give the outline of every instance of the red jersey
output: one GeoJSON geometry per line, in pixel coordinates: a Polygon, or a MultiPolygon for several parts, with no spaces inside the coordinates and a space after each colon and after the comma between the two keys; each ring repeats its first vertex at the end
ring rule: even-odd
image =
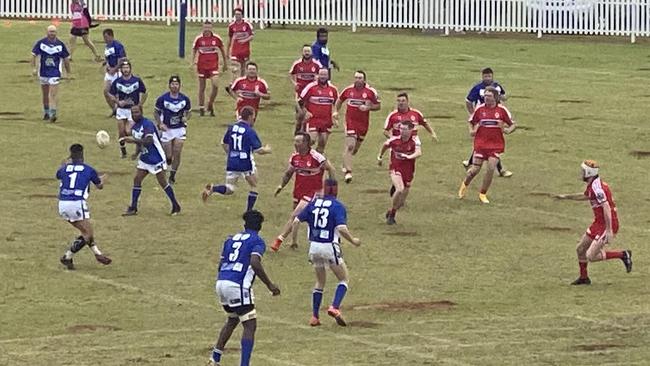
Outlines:
{"type": "Polygon", "coordinates": [[[230,42],[230,50],[229,50],[231,57],[246,56],[243,58],[248,58],[250,55],[250,41],[244,42],[240,42],[240,40],[250,37],[254,34],[253,30],[253,26],[248,22],[243,20],[239,22],[236,21],[229,24],[228,29],[229,36],[230,42]]]}
{"type": "Polygon", "coordinates": [[[491,108],[484,104],[480,104],[469,118],[469,122],[474,126],[479,125],[474,140],[474,150],[491,149],[503,152],[505,148],[505,142],[502,129],[504,123],[509,126],[513,124],[510,113],[507,108],[501,105],[497,105],[491,108]]]}
{"type": "Polygon", "coordinates": [[[370,111],[361,111],[359,107],[368,103],[372,104],[376,104],[380,103],[378,94],[376,90],[366,84],[363,88],[358,89],[353,85],[346,87],[341,93],[339,98],[342,102],[346,102],[346,124],[361,124],[365,126],[369,125],[369,121],[370,111]]]}
{"type": "Polygon", "coordinates": [[[238,95],[239,98],[237,102],[237,111],[240,111],[243,106],[250,106],[254,108],[257,113],[261,97],[255,94],[255,89],[258,88],[261,93],[268,94],[268,84],[261,78],[250,79],[246,77],[242,77],[232,81],[231,90],[238,95]]]}
{"type": "Polygon", "coordinates": [[[200,69],[218,69],[219,63],[219,55],[218,57],[219,48],[223,47],[223,43],[221,39],[218,35],[214,34],[207,36],[201,34],[195,38],[193,46],[194,50],[198,51],[198,56],[197,67],[200,69]]]}
{"type": "Polygon", "coordinates": [[[426,125],[427,123],[424,118],[423,114],[418,110],[413,108],[409,108],[406,112],[401,112],[396,109],[389,114],[385,121],[384,130],[388,131],[392,131],[392,135],[399,137],[400,135],[399,125],[402,121],[406,120],[410,120],[414,124],[413,135],[417,135],[417,127],[421,125],[426,125]]]}
{"type": "Polygon", "coordinates": [[[605,221],[603,205],[605,202],[609,203],[612,217],[612,224],[617,223],[618,219],[617,216],[616,205],[613,199],[609,186],[598,177],[589,184],[583,194],[589,199],[594,215],[594,222],[600,224],[604,225],[605,221]]]}
{"type": "Polygon", "coordinates": [[[406,159],[401,156],[403,154],[408,155],[413,154],[420,145],[419,139],[413,136],[411,136],[408,140],[404,141],[399,137],[392,137],[385,142],[384,146],[391,148],[391,160],[389,168],[391,170],[412,173],[415,171],[415,159],[406,159]]]}
{"type": "Polygon", "coordinates": [[[289,73],[292,75],[295,75],[297,84],[295,90],[299,96],[307,85],[316,80],[319,70],[322,66],[319,61],[312,58],[306,61],[302,58],[293,63],[289,73]]]}
{"type": "Polygon", "coordinates": [[[305,198],[309,200],[319,191],[323,189],[323,177],[326,160],[325,156],[311,148],[308,154],[302,155],[297,152],[293,153],[289,160],[290,166],[294,168],[296,176],[295,178],[293,195],[295,199],[299,200],[305,198]]]}
{"type": "Polygon", "coordinates": [[[300,94],[300,99],[303,101],[306,108],[312,115],[312,118],[306,122],[310,124],[319,123],[327,125],[332,125],[332,112],[336,101],[338,97],[338,92],[335,86],[334,86],[328,81],[325,86],[320,85],[317,80],[307,85],[300,94]]]}

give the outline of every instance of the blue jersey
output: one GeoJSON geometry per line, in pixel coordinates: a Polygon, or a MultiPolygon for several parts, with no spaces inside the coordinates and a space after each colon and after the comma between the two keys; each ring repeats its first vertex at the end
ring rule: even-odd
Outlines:
{"type": "Polygon", "coordinates": [[[64,43],[57,39],[51,41],[46,37],[36,42],[32,50],[32,54],[36,56],[40,56],[40,63],[39,76],[48,78],[61,77],[62,67],[62,60],[69,57],[70,55],[64,43]]]}
{"type": "Polygon", "coordinates": [[[114,40],[106,45],[104,53],[107,65],[113,68],[116,67],[120,58],[126,58],[126,52],[124,46],[118,41],[114,40]]]}
{"type": "Polygon", "coordinates": [[[57,170],[56,177],[60,181],[59,200],[66,201],[74,201],[85,200],[88,198],[90,182],[96,185],[102,183],[95,169],[89,165],[82,163],[77,164],[71,163],[66,163],[57,170]]]}
{"type": "Polygon", "coordinates": [[[330,53],[327,44],[320,43],[317,39],[311,46],[313,58],[319,61],[322,67],[330,69],[330,53]]]}
{"type": "Polygon", "coordinates": [[[467,96],[466,100],[472,102],[475,106],[479,104],[484,104],[484,97],[485,89],[490,86],[494,87],[498,91],[500,95],[505,95],[505,89],[496,81],[489,85],[485,85],[482,81],[478,83],[472,87],[467,96]]]}
{"type": "Polygon", "coordinates": [[[251,256],[256,255],[262,257],[266,249],[265,241],[260,237],[256,231],[247,229],[228,238],[224,243],[217,280],[225,280],[235,282],[246,288],[250,288],[255,278],[255,274],[250,264],[251,260],[251,256]]]}
{"type": "Polygon", "coordinates": [[[162,122],[169,128],[175,128],[186,127],[186,124],[182,120],[185,113],[191,111],[191,103],[189,98],[182,93],[178,93],[177,97],[173,97],[169,91],[158,98],[155,104],[155,109],[161,117],[162,122]]]}
{"type": "Polygon", "coordinates": [[[297,218],[302,222],[308,222],[309,239],[311,242],[326,243],[340,243],[337,228],[340,225],[347,225],[347,215],[345,206],[335,198],[330,196],[326,196],[323,198],[314,198],[301,212],[297,218]]]}
{"type": "Polygon", "coordinates": [[[129,109],[140,102],[140,93],[146,93],[146,88],[144,83],[138,76],[130,75],[132,76],[126,80],[123,76],[116,79],[112,84],[110,90],[110,94],[117,97],[118,101],[125,101],[128,103],[120,108],[129,109]]]}
{"type": "Polygon", "coordinates": [[[253,152],[262,147],[261,141],[252,126],[243,121],[239,121],[229,127],[224,136],[222,142],[229,145],[229,151],[227,159],[227,171],[244,172],[252,171],[254,169],[253,152]]]}
{"type": "Polygon", "coordinates": [[[141,162],[151,165],[156,165],[165,161],[166,157],[159,138],[158,132],[153,122],[145,118],[142,118],[134,124],[131,134],[135,139],[142,140],[148,136],[152,136],[154,141],[150,144],[141,144],[141,152],[139,158],[141,162]]]}

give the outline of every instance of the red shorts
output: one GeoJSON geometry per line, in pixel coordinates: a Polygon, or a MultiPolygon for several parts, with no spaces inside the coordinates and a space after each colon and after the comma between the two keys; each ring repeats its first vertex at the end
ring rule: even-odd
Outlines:
{"type": "Polygon", "coordinates": [[[231,54],[231,58],[230,56],[231,61],[239,62],[240,63],[244,63],[248,61],[250,57],[250,53],[242,53],[240,54],[231,54]]]}
{"type": "Polygon", "coordinates": [[[294,204],[296,204],[301,201],[303,201],[310,202],[313,198],[321,189],[316,190],[310,189],[294,189],[293,194],[293,200],[294,204]]]}
{"type": "Polygon", "coordinates": [[[491,157],[500,158],[500,154],[503,153],[503,149],[487,149],[481,148],[477,149],[475,148],[473,153],[473,157],[479,159],[483,160],[487,160],[491,157]]]}
{"type": "Polygon", "coordinates": [[[321,120],[316,120],[312,119],[306,122],[306,131],[308,132],[327,133],[331,133],[331,129],[333,125],[333,124],[330,120],[329,122],[321,120]]]}
{"type": "Polygon", "coordinates": [[[411,184],[413,180],[414,176],[414,171],[407,169],[402,169],[396,168],[398,169],[391,169],[388,174],[395,174],[401,176],[403,184],[407,188],[411,187],[411,184]]]}
{"type": "Polygon", "coordinates": [[[364,140],[365,137],[368,131],[368,127],[369,127],[367,123],[363,123],[351,121],[350,122],[346,122],[346,135],[349,136],[353,136],[357,138],[359,140],[364,140]]]}
{"type": "MultiPolygon", "coordinates": [[[[594,221],[586,231],[586,235],[593,240],[597,240],[604,235],[606,229],[606,225],[604,221],[602,222],[598,221],[594,221]]],[[[612,229],[615,235],[619,229],[619,224],[618,219],[612,218],[612,229]]]]}
{"type": "Polygon", "coordinates": [[[218,67],[204,67],[198,64],[197,69],[197,73],[199,78],[204,79],[219,75],[218,67]]]}

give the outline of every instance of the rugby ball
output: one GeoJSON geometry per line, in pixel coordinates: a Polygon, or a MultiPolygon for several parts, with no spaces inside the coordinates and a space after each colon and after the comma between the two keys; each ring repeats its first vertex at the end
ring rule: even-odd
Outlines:
{"type": "Polygon", "coordinates": [[[101,130],[97,132],[96,137],[96,141],[99,147],[102,148],[106,147],[110,142],[110,136],[107,131],[103,130],[101,130]]]}

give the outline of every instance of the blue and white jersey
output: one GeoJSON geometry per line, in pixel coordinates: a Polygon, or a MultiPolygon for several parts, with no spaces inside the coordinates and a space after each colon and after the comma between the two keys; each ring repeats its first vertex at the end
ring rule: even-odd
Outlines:
{"type": "Polygon", "coordinates": [[[191,103],[189,98],[180,92],[176,97],[171,96],[171,92],[167,92],[158,98],[155,104],[155,109],[160,116],[163,124],[170,128],[175,128],[186,127],[186,123],[183,122],[182,119],[186,112],[191,111],[191,103]]]}
{"type": "Polygon", "coordinates": [[[247,229],[227,239],[224,243],[217,280],[222,280],[231,281],[237,283],[244,288],[250,288],[255,278],[255,274],[250,264],[252,255],[257,255],[262,257],[266,249],[265,241],[260,237],[256,231],[247,229]]]}
{"type": "Polygon", "coordinates": [[[156,165],[164,162],[166,158],[159,136],[158,132],[153,122],[143,117],[134,124],[131,133],[134,138],[139,140],[143,140],[148,136],[152,136],[154,141],[150,144],[143,144],[139,147],[142,149],[138,160],[150,165],[156,165]]]}
{"type": "Polygon", "coordinates": [[[114,40],[106,45],[104,53],[107,65],[113,68],[116,67],[120,58],[126,58],[126,52],[124,46],[118,41],[114,40]]]}
{"type": "Polygon", "coordinates": [[[222,140],[223,143],[229,145],[229,151],[227,159],[227,171],[242,172],[252,171],[254,167],[253,160],[253,152],[263,146],[255,130],[248,123],[239,120],[238,122],[230,126],[226,132],[222,140]]]}
{"type": "Polygon", "coordinates": [[[476,106],[485,102],[484,99],[485,89],[490,86],[495,88],[499,93],[501,95],[505,95],[505,90],[498,82],[494,81],[491,85],[486,85],[482,82],[479,82],[475,85],[472,88],[467,95],[466,100],[472,102],[476,106]]]}
{"type": "Polygon", "coordinates": [[[71,163],[66,163],[57,170],[56,177],[60,181],[59,200],[64,201],[72,201],[87,200],[89,193],[89,187],[91,182],[97,185],[101,183],[101,181],[96,170],[92,167],[84,163],[77,164],[71,163]]]}
{"type": "Polygon", "coordinates": [[[46,37],[38,41],[37,41],[32,50],[32,55],[40,57],[40,64],[39,75],[40,77],[49,78],[61,77],[62,69],[62,63],[63,59],[68,58],[70,55],[64,43],[58,39],[51,41],[46,37]]]}
{"type": "Polygon", "coordinates": [[[128,109],[140,103],[140,93],[146,93],[146,88],[144,83],[138,76],[131,75],[131,77],[127,79],[123,76],[116,79],[112,84],[110,90],[110,94],[117,97],[118,101],[126,101],[127,105],[118,108],[128,109]]]}
{"type": "Polygon", "coordinates": [[[322,67],[330,69],[330,52],[326,44],[320,43],[317,39],[311,46],[313,58],[319,61],[322,67]]]}
{"type": "Polygon", "coordinates": [[[347,215],[345,206],[335,198],[330,196],[326,196],[322,198],[314,198],[301,212],[297,218],[302,222],[308,223],[309,239],[312,242],[325,243],[339,243],[340,241],[336,228],[340,225],[347,225],[347,215]]]}

